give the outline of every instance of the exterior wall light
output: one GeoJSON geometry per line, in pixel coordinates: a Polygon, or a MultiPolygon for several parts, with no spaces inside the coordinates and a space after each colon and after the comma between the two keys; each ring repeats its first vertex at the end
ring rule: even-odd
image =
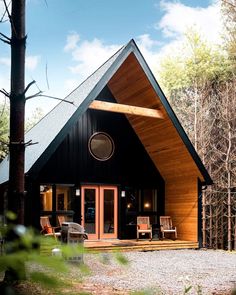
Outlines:
{"type": "Polygon", "coordinates": [[[80,196],[80,189],[76,189],[75,194],[76,196],[80,196]]]}
{"type": "Polygon", "coordinates": [[[150,208],[150,202],[149,204],[148,202],[144,204],[145,209],[146,208],[150,208]]]}
{"type": "Polygon", "coordinates": [[[126,195],[126,193],[123,189],[121,192],[121,197],[125,197],[126,195]]]}

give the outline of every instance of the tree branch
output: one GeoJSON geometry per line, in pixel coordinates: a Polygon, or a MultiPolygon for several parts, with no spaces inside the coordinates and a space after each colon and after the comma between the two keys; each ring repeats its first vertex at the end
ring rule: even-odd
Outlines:
{"type": "Polygon", "coordinates": [[[236,8],[236,5],[226,0],[221,0],[226,4],[232,6],[234,8],[236,8]]]}
{"type": "Polygon", "coordinates": [[[1,38],[0,39],[1,41],[5,43],[10,45],[11,43],[10,42],[5,40],[1,38]]]}
{"type": "MultiPolygon", "coordinates": [[[[5,16],[7,12],[7,9],[5,9],[5,10],[0,21],[2,23],[5,16]]],[[[10,1],[7,7],[9,6],[11,2],[10,1]]]]}
{"type": "Polygon", "coordinates": [[[75,106],[74,102],[72,101],[68,101],[70,100],[62,99],[57,97],[41,94],[40,93],[40,92],[36,94],[28,97],[25,99],[27,100],[29,99],[37,96],[38,97],[45,97],[54,99],[64,102],[66,102],[75,106]]]}
{"type": "Polygon", "coordinates": [[[6,3],[6,0],[3,0],[6,11],[7,14],[13,30],[16,36],[17,36],[16,30],[13,22],[12,19],[11,15],[9,11],[8,6],[6,3]]]}
{"type": "Polygon", "coordinates": [[[0,89],[0,93],[1,93],[8,97],[9,98],[10,98],[10,94],[4,89],[2,89],[1,91],[0,89]]]}
{"type": "Polygon", "coordinates": [[[4,42],[4,43],[11,44],[11,39],[7,36],[0,32],[0,36],[1,36],[4,38],[0,38],[0,40],[4,42]]]}
{"type": "Polygon", "coordinates": [[[43,92],[41,91],[38,92],[33,95],[26,97],[25,100],[26,101],[33,98],[40,96],[40,94],[43,92]]]}
{"type": "Polygon", "coordinates": [[[29,88],[35,83],[37,82],[34,80],[30,82],[25,89],[23,93],[25,95],[29,88]]]}

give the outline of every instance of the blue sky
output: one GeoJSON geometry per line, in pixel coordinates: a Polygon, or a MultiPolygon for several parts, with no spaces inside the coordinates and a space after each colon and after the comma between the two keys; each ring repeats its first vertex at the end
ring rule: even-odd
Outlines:
{"type": "MultiPolygon", "coordinates": [[[[37,81],[37,85],[45,94],[64,97],[120,47],[128,42],[131,38],[135,39],[151,68],[155,71],[162,56],[175,48],[177,43],[181,41],[187,27],[194,26],[211,42],[218,42],[220,33],[219,4],[212,0],[182,0],[178,1],[166,0],[62,0],[27,0],[27,14],[26,29],[28,37],[27,44],[26,84],[33,79],[37,81]],[[49,89],[46,80],[46,67],[49,85],[49,89]]],[[[9,46],[0,43],[0,88],[9,89],[9,46]]],[[[57,101],[41,98],[35,98],[27,103],[27,117],[38,106],[45,109],[45,111],[49,110],[57,101]]],[[[9,25],[3,22],[0,26],[0,32],[8,33],[9,25]]],[[[3,9],[1,0],[0,0],[0,13],[3,9]]],[[[35,86],[31,93],[39,91],[35,86]]]]}

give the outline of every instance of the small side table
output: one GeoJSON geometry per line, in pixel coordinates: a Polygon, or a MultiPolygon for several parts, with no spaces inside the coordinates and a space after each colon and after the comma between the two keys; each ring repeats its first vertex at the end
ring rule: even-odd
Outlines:
{"type": "Polygon", "coordinates": [[[135,224],[126,224],[126,238],[129,239],[136,239],[137,235],[137,225],[135,224]]]}
{"type": "Polygon", "coordinates": [[[158,224],[152,224],[152,232],[153,240],[159,240],[160,239],[159,234],[160,236],[160,229],[158,224]]]}

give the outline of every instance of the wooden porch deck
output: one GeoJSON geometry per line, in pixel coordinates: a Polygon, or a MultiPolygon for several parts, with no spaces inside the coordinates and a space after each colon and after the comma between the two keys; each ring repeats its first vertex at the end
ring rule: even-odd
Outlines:
{"type": "Polygon", "coordinates": [[[140,241],[132,240],[126,240],[111,239],[107,240],[86,240],[84,244],[86,251],[97,252],[101,251],[101,252],[122,251],[148,251],[163,250],[186,249],[195,249],[199,247],[198,242],[187,241],[179,240],[174,240],[176,241],[166,239],[162,240],[152,240],[151,242],[148,240],[138,240],[140,241]]]}

